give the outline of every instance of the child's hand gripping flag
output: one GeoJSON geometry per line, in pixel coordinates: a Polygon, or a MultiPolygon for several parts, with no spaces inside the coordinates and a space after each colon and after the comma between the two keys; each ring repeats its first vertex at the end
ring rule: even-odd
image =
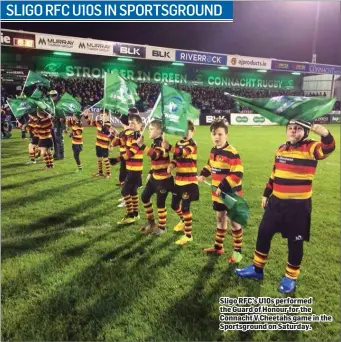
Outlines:
{"type": "MultiPolygon", "coordinates": [[[[220,197],[222,200],[225,206],[228,208],[227,215],[231,220],[238,223],[243,226],[247,225],[249,214],[249,208],[244,198],[235,193],[231,194],[226,194],[228,193],[221,192],[220,197]]],[[[218,187],[212,185],[206,182],[205,183],[211,186],[213,191],[216,192],[218,188],[218,187]]]]}

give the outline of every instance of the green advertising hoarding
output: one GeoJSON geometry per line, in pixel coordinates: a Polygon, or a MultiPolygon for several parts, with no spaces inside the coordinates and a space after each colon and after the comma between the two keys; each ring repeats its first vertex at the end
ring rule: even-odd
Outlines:
{"type": "Polygon", "coordinates": [[[137,82],[152,82],[154,83],[165,82],[169,84],[175,84],[216,87],[225,88],[244,88],[278,90],[301,90],[302,76],[287,73],[271,72],[270,71],[261,73],[253,70],[248,71],[232,69],[226,70],[211,66],[186,65],[182,66],[162,62],[142,60],[123,61],[119,61],[115,58],[99,56],[76,55],[68,56],[59,56],[44,52],[35,52],[34,56],[25,55],[23,58],[31,70],[35,71],[47,76],[74,77],[83,77],[100,78],[104,77],[105,72],[110,72],[113,70],[118,70],[122,76],[137,82]]]}

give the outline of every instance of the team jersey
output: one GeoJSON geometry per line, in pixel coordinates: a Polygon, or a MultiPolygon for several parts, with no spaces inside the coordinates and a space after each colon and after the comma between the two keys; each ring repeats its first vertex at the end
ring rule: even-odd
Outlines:
{"type": "MultiPolygon", "coordinates": [[[[238,195],[242,195],[242,181],[244,169],[239,155],[236,149],[227,142],[224,147],[220,148],[214,147],[211,149],[209,158],[207,163],[201,172],[201,175],[207,177],[211,175],[213,185],[220,188],[225,193],[237,193],[238,195]]],[[[222,199],[216,195],[215,191],[212,190],[212,200],[219,203],[223,203],[222,199]]]]}
{"type": "Polygon", "coordinates": [[[129,136],[126,143],[126,149],[122,157],[126,162],[126,169],[129,171],[142,171],[143,169],[143,152],[144,146],[140,147],[139,147],[137,143],[137,139],[141,136],[139,132],[135,132],[129,136]]]}
{"type": "Polygon", "coordinates": [[[114,138],[114,135],[110,133],[110,129],[111,125],[109,121],[102,122],[104,121],[100,120],[88,120],[88,124],[91,126],[96,126],[97,128],[96,142],[96,146],[102,147],[103,148],[108,149],[112,139],[114,138]]]}
{"type": "Polygon", "coordinates": [[[120,132],[118,136],[112,141],[112,145],[115,146],[119,146],[120,151],[120,155],[123,156],[125,154],[126,150],[127,140],[128,142],[129,137],[133,135],[134,131],[129,128],[120,132]]]}
{"type": "Polygon", "coordinates": [[[150,172],[155,180],[162,180],[170,178],[172,176],[166,171],[170,163],[169,153],[164,150],[161,146],[162,142],[162,137],[155,139],[150,147],[145,147],[144,151],[151,159],[151,170],[150,172]]]}
{"type": "Polygon", "coordinates": [[[175,184],[181,186],[191,184],[198,184],[197,177],[197,146],[193,139],[188,140],[183,138],[182,140],[178,141],[175,146],[170,146],[170,150],[173,154],[173,158],[171,162],[176,168],[175,184]]]}
{"type": "Polygon", "coordinates": [[[320,142],[313,140],[307,139],[295,144],[288,143],[280,146],[275,155],[275,159],[271,175],[264,192],[264,196],[268,197],[272,194],[281,199],[309,199],[312,195],[312,183],[317,165],[317,161],[327,158],[335,149],[335,141],[330,133],[327,137],[322,137],[320,142]]]}
{"type": "Polygon", "coordinates": [[[29,120],[28,121],[22,128],[30,132],[30,136],[33,137],[38,137],[38,117],[34,116],[29,116],[29,120]]]}
{"type": "Polygon", "coordinates": [[[82,124],[80,120],[74,120],[71,118],[69,119],[67,119],[67,124],[72,130],[72,144],[79,145],[83,144],[83,128],[82,124]]]}
{"type": "Polygon", "coordinates": [[[36,131],[38,136],[40,140],[49,139],[47,138],[52,138],[51,130],[53,127],[52,118],[49,116],[44,116],[46,117],[38,118],[37,122],[36,131]]]}

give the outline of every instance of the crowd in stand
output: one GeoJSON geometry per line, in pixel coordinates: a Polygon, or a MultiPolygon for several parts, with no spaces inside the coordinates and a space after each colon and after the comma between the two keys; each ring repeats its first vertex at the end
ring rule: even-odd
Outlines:
{"type": "MultiPolygon", "coordinates": [[[[259,89],[227,88],[202,87],[185,85],[176,85],[177,88],[191,93],[193,105],[201,110],[202,113],[209,113],[213,110],[218,109],[218,110],[247,111],[247,108],[238,107],[232,98],[223,94],[226,92],[236,95],[253,98],[265,98],[282,95],[295,96],[326,96],[326,93],[305,93],[302,91],[280,90],[274,91],[259,89]]],[[[83,107],[88,107],[100,101],[103,97],[103,93],[104,83],[103,79],[79,78],[73,78],[51,77],[50,79],[52,88],[57,90],[60,94],[67,92],[80,101],[83,107]]],[[[140,111],[143,111],[153,107],[160,90],[159,84],[151,83],[139,83],[138,88],[138,93],[141,100],[136,104],[140,111]]],[[[7,97],[13,97],[2,87],[2,93],[1,104],[5,103],[7,97]]],[[[336,101],[335,110],[340,110],[340,101],[336,101]]]]}

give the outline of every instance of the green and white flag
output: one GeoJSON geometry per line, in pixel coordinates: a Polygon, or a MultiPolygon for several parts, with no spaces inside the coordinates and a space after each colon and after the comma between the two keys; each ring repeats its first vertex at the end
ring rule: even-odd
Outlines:
{"type": "Polygon", "coordinates": [[[24,85],[24,88],[27,87],[34,85],[41,85],[47,88],[50,88],[50,81],[47,79],[43,77],[38,74],[31,71],[29,71],[29,72],[24,85]]]}
{"type": "Polygon", "coordinates": [[[188,108],[190,104],[191,98],[190,94],[176,89],[166,85],[161,85],[161,92],[156,102],[151,115],[151,120],[161,120],[162,122],[163,130],[165,133],[178,135],[183,136],[187,136],[188,128],[187,116],[188,108]]]}
{"type": "Polygon", "coordinates": [[[297,96],[280,96],[269,98],[248,98],[231,95],[238,103],[249,108],[252,108],[255,112],[276,123],[285,125],[292,119],[297,119],[307,121],[311,121],[330,112],[337,100],[334,98],[303,97],[297,96]]]}
{"type": "Polygon", "coordinates": [[[29,114],[35,112],[37,107],[34,103],[31,102],[27,99],[21,98],[23,99],[9,99],[7,102],[12,112],[16,119],[18,119],[25,115],[25,114],[29,114]]]}
{"type": "Polygon", "coordinates": [[[125,80],[119,73],[117,70],[112,73],[105,73],[104,96],[102,100],[97,105],[108,110],[119,112],[127,116],[129,108],[135,105],[136,99],[138,99],[136,90],[137,86],[134,82],[125,80]]]}
{"type": "Polygon", "coordinates": [[[65,116],[71,116],[76,115],[74,116],[78,116],[82,113],[81,105],[74,97],[67,93],[64,93],[63,95],[57,103],[55,107],[56,111],[56,116],[62,117],[65,116]]]}

